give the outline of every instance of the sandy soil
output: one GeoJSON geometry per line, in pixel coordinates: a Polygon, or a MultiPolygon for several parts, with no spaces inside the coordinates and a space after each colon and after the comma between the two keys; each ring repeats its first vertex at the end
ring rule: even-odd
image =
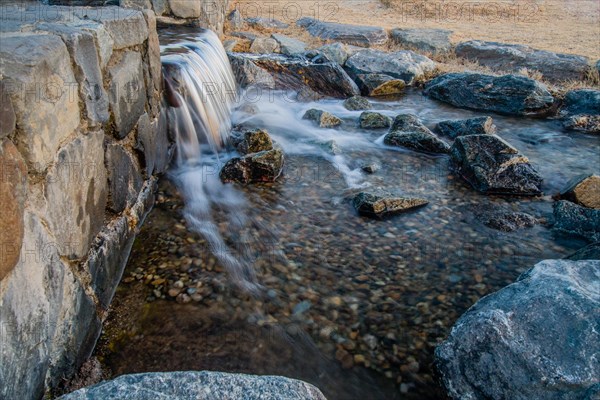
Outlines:
{"type": "MultiPolygon", "coordinates": [[[[239,0],[230,3],[230,7],[239,9],[244,17],[262,16],[274,18],[292,24],[301,16],[316,17],[323,20],[345,23],[381,26],[390,29],[400,27],[443,28],[453,30],[453,42],[477,39],[524,44],[541,49],[587,56],[594,62],[600,58],[600,0],[465,0],[325,0],[321,1],[301,0],[239,0]]],[[[295,25],[284,31],[295,36],[305,37],[295,25]]]]}

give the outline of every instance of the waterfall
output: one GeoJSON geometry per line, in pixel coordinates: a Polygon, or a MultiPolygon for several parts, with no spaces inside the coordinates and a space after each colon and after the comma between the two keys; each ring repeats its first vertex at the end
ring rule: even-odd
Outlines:
{"type": "Polygon", "coordinates": [[[243,289],[255,293],[260,289],[251,263],[238,255],[226,243],[213,218],[213,209],[223,210],[230,232],[240,232],[247,223],[245,211],[246,200],[242,194],[230,185],[224,185],[219,178],[220,168],[223,162],[220,152],[228,141],[231,125],[231,114],[238,95],[235,79],[225,51],[218,37],[211,31],[205,30],[193,41],[188,41],[162,47],[162,60],[165,91],[164,99],[169,129],[176,140],[176,165],[169,174],[176,184],[185,202],[184,215],[190,229],[202,235],[208,243],[211,251],[228,271],[234,283],[243,289]]]}

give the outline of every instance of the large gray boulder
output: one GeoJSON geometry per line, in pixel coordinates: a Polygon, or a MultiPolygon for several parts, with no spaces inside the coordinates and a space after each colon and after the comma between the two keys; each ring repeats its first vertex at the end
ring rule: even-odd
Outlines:
{"type": "Polygon", "coordinates": [[[600,351],[600,261],[587,261],[547,260],[539,263],[519,277],[516,282],[480,300],[457,321],[446,341],[435,349],[435,362],[450,397],[454,399],[484,400],[498,400],[502,399],[521,400],[539,399],[554,400],[597,399],[600,394],[600,365],[598,358],[600,351]]]}
{"type": "Polygon", "coordinates": [[[453,31],[442,29],[432,29],[422,28],[406,29],[396,28],[389,33],[392,40],[401,46],[407,48],[434,54],[442,54],[450,52],[452,48],[450,41],[450,36],[453,31]]]}
{"type": "Polygon", "coordinates": [[[439,138],[419,121],[417,117],[411,114],[403,114],[397,116],[394,120],[389,132],[384,138],[384,144],[392,146],[398,146],[407,148],[416,151],[426,153],[448,153],[450,148],[448,144],[439,138]]]}
{"type": "Polygon", "coordinates": [[[467,72],[462,73],[448,73],[435,78],[426,84],[424,94],[435,99],[451,104],[458,107],[489,111],[512,115],[540,115],[548,112],[554,101],[546,86],[532,79],[515,75],[496,76],[467,72]]]}
{"type": "Polygon", "coordinates": [[[526,157],[520,154],[518,150],[502,139],[494,135],[485,134],[481,135],[473,135],[461,136],[456,139],[450,151],[452,169],[477,190],[483,193],[490,194],[538,195],[543,191],[541,190],[542,178],[531,165],[526,157]]]}
{"type": "Polygon", "coordinates": [[[386,43],[388,39],[387,31],[380,27],[355,25],[321,21],[308,17],[303,17],[295,23],[304,28],[313,36],[326,40],[337,41],[348,44],[365,47],[370,47],[376,45],[381,45],[386,43]]]}
{"type": "Polygon", "coordinates": [[[282,54],[291,55],[302,53],[306,50],[306,44],[300,40],[280,34],[273,33],[270,38],[274,39],[279,44],[280,50],[282,54]]]}
{"type": "Polygon", "coordinates": [[[560,200],[554,204],[554,213],[555,223],[553,227],[554,230],[562,233],[581,237],[591,241],[600,241],[600,210],[584,207],[566,200],[560,200]]]}
{"type": "Polygon", "coordinates": [[[568,130],[582,131],[586,133],[595,134],[600,133],[600,90],[588,89],[578,89],[567,92],[559,113],[563,116],[563,126],[568,130]]]}
{"type": "Polygon", "coordinates": [[[230,63],[237,81],[243,87],[255,85],[275,89],[290,89],[302,91],[309,91],[320,95],[343,98],[359,94],[358,88],[354,82],[338,64],[329,62],[321,63],[300,56],[270,55],[255,55],[243,53],[228,53],[230,63]]]}
{"type": "Polygon", "coordinates": [[[412,51],[406,50],[388,53],[382,51],[369,49],[355,54],[346,60],[345,68],[352,77],[356,77],[361,74],[382,74],[403,80],[407,84],[411,84],[416,80],[421,78],[426,74],[435,70],[436,64],[428,58],[412,51]]]}
{"type": "Polygon", "coordinates": [[[461,43],[456,48],[456,54],[460,57],[475,61],[482,65],[487,66],[495,70],[517,72],[522,69],[532,70],[541,72],[544,78],[553,81],[578,80],[583,79],[590,68],[586,57],[534,49],[523,45],[481,41],[475,40],[461,43]]]}
{"type": "Polygon", "coordinates": [[[180,371],[174,372],[141,373],[121,376],[113,380],[82,389],[60,397],[60,400],[91,400],[95,399],[110,400],[130,399],[143,400],[259,400],[326,400],[323,394],[315,387],[302,381],[278,376],[259,376],[207,371],[180,371]]]}

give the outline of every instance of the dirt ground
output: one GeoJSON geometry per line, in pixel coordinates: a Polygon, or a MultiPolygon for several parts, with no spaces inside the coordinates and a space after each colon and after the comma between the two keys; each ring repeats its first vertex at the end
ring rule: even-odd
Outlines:
{"type": "MultiPolygon", "coordinates": [[[[230,9],[237,8],[245,18],[257,16],[276,19],[292,24],[300,17],[315,17],[322,20],[352,24],[381,26],[389,29],[401,27],[408,28],[441,28],[453,30],[453,42],[475,39],[524,44],[540,49],[587,56],[592,63],[600,58],[600,1],[595,0],[386,0],[237,0],[230,2],[230,9]]],[[[306,34],[293,25],[283,32],[306,40],[306,34]]]]}

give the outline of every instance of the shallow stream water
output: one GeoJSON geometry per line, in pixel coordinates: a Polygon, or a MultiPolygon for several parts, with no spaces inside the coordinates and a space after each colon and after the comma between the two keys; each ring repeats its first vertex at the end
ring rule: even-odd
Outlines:
{"type": "MultiPolygon", "coordinates": [[[[508,117],[453,108],[426,98],[415,88],[396,98],[370,99],[374,110],[392,116],[413,112],[431,129],[441,120],[492,115],[500,136],[524,153],[544,178],[543,198],[482,196],[449,172],[447,156],[432,156],[383,145],[381,140],[386,131],[358,129],[359,111],[347,111],[339,99],[308,103],[296,102],[288,92],[242,93],[231,123],[265,129],[286,154],[284,174],[276,183],[244,186],[220,184],[218,168],[235,153],[224,150],[190,166],[175,168],[160,183],[158,201],[138,236],[98,349],[103,364],[115,375],[134,372],[200,369],[280,375],[303,379],[318,386],[329,399],[435,399],[445,397],[434,376],[433,348],[445,338],[456,319],[481,297],[513,282],[520,274],[540,260],[565,257],[587,243],[580,240],[557,235],[551,231],[553,195],[571,178],[582,173],[598,173],[598,137],[563,132],[556,121],[508,117]],[[375,190],[406,196],[423,197],[431,202],[426,207],[382,221],[358,216],[347,198],[361,190],[375,190]],[[489,209],[528,212],[540,221],[533,227],[505,233],[486,227],[476,216],[489,209]],[[301,118],[308,108],[321,108],[343,119],[342,126],[324,130],[301,118]],[[361,165],[375,162],[382,166],[374,175],[361,172],[361,165]],[[325,142],[334,140],[340,154],[331,155],[325,142]],[[198,229],[206,226],[201,218],[210,219],[210,230],[198,229]],[[193,196],[198,190],[205,194],[199,199],[193,196]]],[[[182,32],[164,31],[160,41],[167,43],[182,39],[182,32]]]]}

